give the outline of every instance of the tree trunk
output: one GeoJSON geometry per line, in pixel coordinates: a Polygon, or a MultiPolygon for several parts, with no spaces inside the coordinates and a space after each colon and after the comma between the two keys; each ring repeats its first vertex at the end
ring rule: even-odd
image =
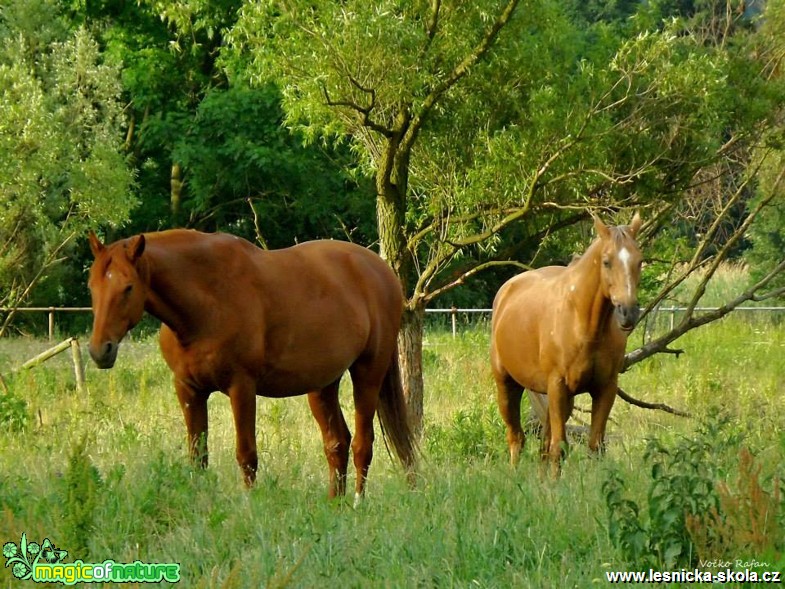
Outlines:
{"type": "Polygon", "coordinates": [[[424,308],[423,300],[413,300],[410,281],[414,272],[413,255],[409,248],[405,231],[408,183],[409,149],[401,147],[401,141],[409,127],[410,118],[407,109],[403,108],[397,115],[394,129],[388,138],[382,155],[379,161],[376,176],[377,202],[377,223],[379,234],[380,253],[400,279],[405,301],[400,332],[398,338],[400,370],[404,393],[409,411],[413,431],[419,438],[422,432],[423,404],[422,348],[424,308]]]}
{"type": "Polygon", "coordinates": [[[399,351],[399,360],[402,384],[411,422],[412,429],[419,440],[421,436],[423,427],[423,408],[424,386],[422,367],[423,333],[425,309],[420,304],[413,309],[406,309],[403,314],[401,328],[398,339],[399,351]]]}

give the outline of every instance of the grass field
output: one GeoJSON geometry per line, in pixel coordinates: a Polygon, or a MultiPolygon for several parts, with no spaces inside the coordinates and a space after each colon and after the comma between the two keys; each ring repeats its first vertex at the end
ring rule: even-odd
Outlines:
{"type": "MultiPolygon", "coordinates": [[[[182,417],[155,340],[123,344],[116,368],[104,372],[87,365],[88,394],[78,395],[67,353],[33,370],[11,374],[12,369],[48,346],[44,341],[6,340],[0,344],[0,370],[8,387],[0,395],[0,543],[45,540],[69,552],[65,562],[180,563],[183,587],[320,587],[329,582],[342,587],[605,587],[607,571],[704,569],[757,568],[757,572],[783,570],[785,515],[782,495],[785,451],[785,323],[728,318],[677,341],[685,355],[654,357],[621,376],[623,389],[644,400],[664,402],[694,414],[690,420],[617,402],[609,426],[609,453],[600,461],[589,456],[581,440],[575,440],[559,482],[541,476],[536,440],[530,438],[518,470],[508,467],[503,428],[496,409],[487,360],[488,332],[482,324],[453,338],[447,332],[429,332],[425,346],[426,412],[422,465],[417,488],[409,491],[400,468],[390,460],[378,435],[367,498],[356,510],[349,501],[326,500],[326,468],[319,435],[304,398],[258,401],[260,466],[257,487],[246,492],[234,459],[234,436],[228,400],[218,393],[210,399],[210,467],[206,472],[192,469],[186,457],[182,417]]],[[[0,587],[37,586],[15,580],[11,567],[0,569],[0,587]]],[[[579,397],[577,406],[587,408],[589,398],[579,397]]]]}

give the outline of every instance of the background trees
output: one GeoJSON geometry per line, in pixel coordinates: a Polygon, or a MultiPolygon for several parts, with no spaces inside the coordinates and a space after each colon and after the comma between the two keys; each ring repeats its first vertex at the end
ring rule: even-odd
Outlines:
{"type": "MultiPolygon", "coordinates": [[[[123,123],[119,68],[105,62],[95,39],[86,28],[76,26],[64,16],[56,2],[49,0],[35,3],[10,1],[3,8],[0,29],[0,305],[12,307],[28,297],[36,283],[45,288],[50,296],[56,296],[58,287],[70,286],[66,277],[54,264],[74,251],[74,238],[99,224],[116,226],[126,220],[136,201],[132,192],[133,176],[120,149],[123,123]]],[[[0,324],[1,335],[14,314],[8,313],[0,324]]]]}

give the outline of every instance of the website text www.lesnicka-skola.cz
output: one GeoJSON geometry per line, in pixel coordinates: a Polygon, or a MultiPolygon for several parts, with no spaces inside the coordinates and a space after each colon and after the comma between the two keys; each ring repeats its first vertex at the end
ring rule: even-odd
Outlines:
{"type": "Polygon", "coordinates": [[[697,569],[691,570],[683,569],[676,571],[659,571],[651,569],[647,571],[609,571],[605,573],[607,581],[613,584],[620,583],[705,583],[714,584],[721,583],[782,584],[782,575],[780,571],[733,570],[729,569],[714,571],[704,571],[697,569]]]}

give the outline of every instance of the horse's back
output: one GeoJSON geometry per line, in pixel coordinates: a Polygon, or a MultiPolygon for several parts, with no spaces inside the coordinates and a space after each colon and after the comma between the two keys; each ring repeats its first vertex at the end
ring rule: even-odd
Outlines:
{"type": "Polygon", "coordinates": [[[324,303],[333,301],[337,318],[341,316],[340,307],[348,304],[361,307],[364,303],[389,306],[393,315],[401,315],[402,291],[397,278],[389,267],[378,255],[364,247],[348,242],[328,240],[309,241],[291,247],[274,250],[263,250],[244,239],[225,233],[204,233],[188,230],[171,230],[157,234],[161,244],[171,250],[182,250],[198,261],[201,278],[221,297],[222,306],[233,312],[239,307],[250,313],[254,309],[266,308],[269,314],[280,315],[290,309],[300,312],[318,300],[324,303]]]}
{"type": "Polygon", "coordinates": [[[327,240],[305,242],[285,249],[266,252],[259,259],[260,271],[266,275],[277,274],[276,279],[282,282],[301,286],[292,292],[287,289],[280,292],[280,299],[289,300],[293,296],[302,295],[312,301],[315,295],[332,298],[335,302],[373,307],[373,312],[399,317],[402,309],[403,297],[400,283],[390,267],[375,253],[359,245],[348,242],[327,240]]]}

